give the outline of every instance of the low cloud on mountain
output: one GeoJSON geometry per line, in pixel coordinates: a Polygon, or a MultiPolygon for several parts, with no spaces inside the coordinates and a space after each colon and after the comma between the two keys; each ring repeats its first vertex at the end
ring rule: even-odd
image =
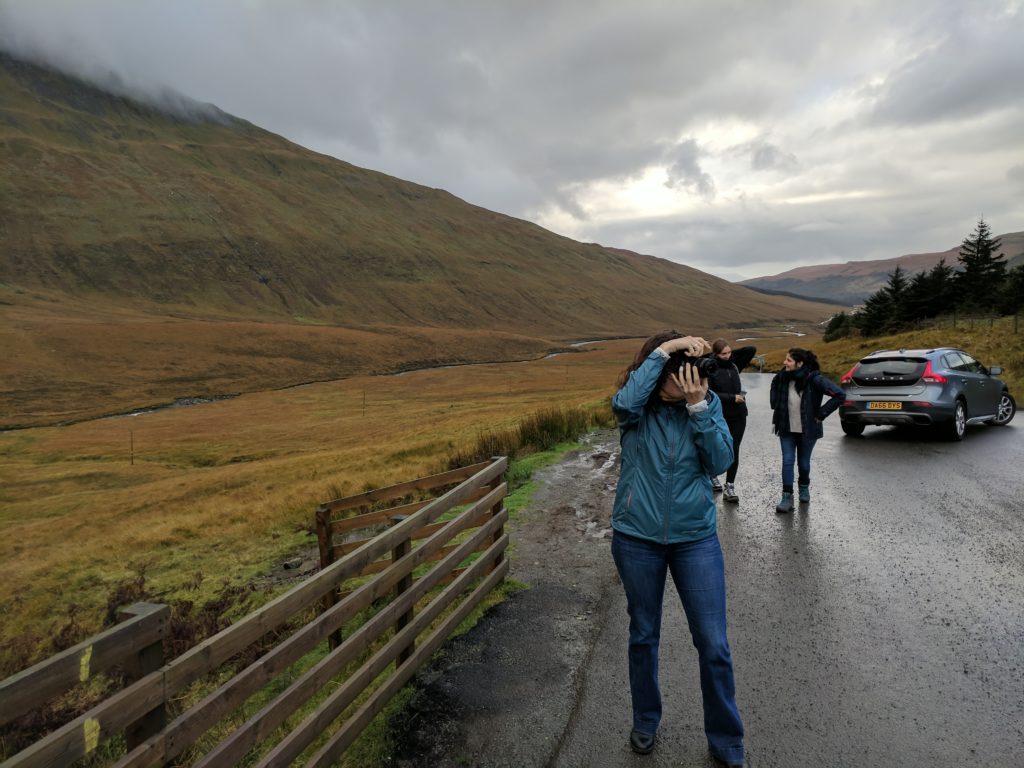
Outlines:
{"type": "Polygon", "coordinates": [[[1,0],[0,46],[101,82],[117,77],[124,87],[153,94],[168,88],[350,162],[452,192],[475,204],[531,220],[574,238],[652,253],[728,277],[753,277],[806,263],[876,258],[946,246],[968,233],[981,213],[1002,232],[1023,228],[1024,204],[1013,168],[1021,164],[1019,126],[1023,124],[1024,10],[1019,0],[832,3],[638,2],[563,0],[547,3],[370,2],[270,2],[115,0],[1,0]]]}

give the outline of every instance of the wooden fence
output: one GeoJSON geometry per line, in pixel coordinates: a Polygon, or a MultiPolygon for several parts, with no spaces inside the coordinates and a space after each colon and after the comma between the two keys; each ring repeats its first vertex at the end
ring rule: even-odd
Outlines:
{"type": "Polygon", "coordinates": [[[0,684],[0,724],[6,723],[98,671],[131,660],[136,676],[127,686],[77,718],[5,761],[0,768],[69,765],[123,732],[129,748],[116,766],[157,766],[184,759],[198,766],[231,766],[243,761],[263,767],[292,765],[301,756],[307,766],[328,766],[336,761],[387,702],[507,573],[504,496],[507,458],[500,457],[478,465],[323,504],[316,512],[324,566],[318,573],[165,665],[152,651],[166,629],[167,606],[135,606],[137,616],[0,684]],[[379,511],[372,506],[416,492],[452,486],[435,498],[379,511]],[[215,689],[179,714],[171,713],[174,703],[198,680],[215,689]],[[223,681],[225,665],[260,642],[264,653],[223,681]],[[356,535],[382,523],[387,526],[374,536],[336,543],[338,535],[356,535]],[[282,732],[281,726],[302,711],[301,721],[282,732]],[[331,519],[336,512],[348,513],[342,520],[331,519]],[[393,672],[381,677],[393,662],[393,672]]]}

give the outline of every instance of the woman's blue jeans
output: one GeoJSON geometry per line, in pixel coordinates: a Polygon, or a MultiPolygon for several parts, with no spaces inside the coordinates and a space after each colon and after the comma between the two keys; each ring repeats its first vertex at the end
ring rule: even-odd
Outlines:
{"type": "Polygon", "coordinates": [[[798,464],[798,477],[800,485],[810,485],[810,473],[811,455],[817,439],[799,432],[784,432],[779,435],[782,453],[782,471],[783,491],[793,492],[794,468],[794,463],[798,464]]]}
{"type": "Polygon", "coordinates": [[[717,534],[697,541],[665,545],[616,532],[612,535],[612,554],[626,594],[630,619],[628,656],[634,730],[647,734],[656,734],[661,718],[662,708],[658,671],[663,598],[667,571],[671,574],[681,599],[693,642],[698,654],[706,736],[712,753],[728,762],[743,762],[743,727],[736,703],[731,653],[726,634],[726,604],[724,561],[717,534]]]}

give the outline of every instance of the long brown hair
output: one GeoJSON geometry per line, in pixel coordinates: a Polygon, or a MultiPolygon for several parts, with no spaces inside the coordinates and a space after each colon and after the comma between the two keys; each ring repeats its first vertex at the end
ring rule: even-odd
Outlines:
{"type": "Polygon", "coordinates": [[[617,387],[620,388],[626,383],[631,373],[640,367],[640,366],[655,349],[665,342],[677,338],[681,338],[682,334],[673,329],[666,329],[655,334],[648,338],[643,344],[631,363],[620,374],[617,381],[617,387]]]}
{"type": "Polygon", "coordinates": [[[723,338],[718,338],[713,341],[712,346],[712,353],[717,356],[726,346],[730,346],[727,340],[723,338]]]}

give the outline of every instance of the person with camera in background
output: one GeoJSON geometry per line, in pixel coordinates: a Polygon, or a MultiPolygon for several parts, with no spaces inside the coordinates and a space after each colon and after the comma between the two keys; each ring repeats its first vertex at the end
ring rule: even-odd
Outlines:
{"type": "Polygon", "coordinates": [[[733,440],[733,461],[726,473],[724,488],[717,476],[712,477],[713,491],[723,492],[723,498],[726,502],[737,503],[739,498],[734,485],[738,469],[740,446],[744,435],[748,411],[739,373],[746,368],[757,353],[756,347],[748,346],[732,350],[726,339],[718,338],[712,344],[711,350],[718,363],[718,368],[708,379],[710,389],[716,393],[721,401],[723,414],[733,440]]]}
{"type": "Polygon", "coordinates": [[[794,507],[793,490],[794,462],[798,467],[799,502],[807,504],[810,500],[810,464],[812,451],[818,439],[823,437],[823,421],[843,403],[845,392],[822,374],[817,357],[812,351],[794,347],[786,355],[783,369],[771,380],[770,403],[773,410],[773,430],[779,436],[782,454],[782,497],[775,510],[781,514],[792,512],[794,507]],[[830,398],[822,405],[825,395],[830,398]]]}
{"type": "Polygon", "coordinates": [[[725,471],[733,460],[732,441],[719,398],[708,389],[708,376],[718,366],[705,339],[664,330],[646,340],[630,365],[622,373],[612,403],[620,431],[621,465],[612,516],[612,555],[626,595],[629,618],[628,658],[633,720],[629,743],[632,751],[645,755],[653,751],[662,713],[659,679],[659,652],[663,597],[667,574],[672,575],[698,655],[706,737],[713,758],[732,767],[744,765],[743,727],[736,703],[731,652],[726,633],[726,600],[724,559],[717,535],[716,508],[710,478],[725,471]]]}

